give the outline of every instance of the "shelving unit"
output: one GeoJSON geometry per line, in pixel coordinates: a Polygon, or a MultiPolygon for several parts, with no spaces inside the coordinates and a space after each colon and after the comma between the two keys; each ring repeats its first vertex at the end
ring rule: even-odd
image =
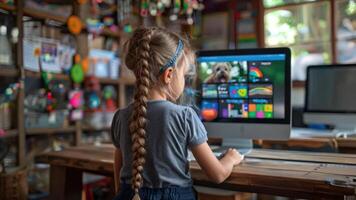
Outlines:
{"type": "Polygon", "coordinates": [[[68,18],[60,16],[52,15],[51,14],[51,13],[44,12],[42,11],[36,10],[29,8],[24,8],[24,15],[27,16],[37,19],[46,20],[51,20],[63,23],[66,23],[67,19],[68,18]]]}
{"type": "Polygon", "coordinates": [[[110,131],[110,127],[98,128],[87,126],[83,126],[82,129],[84,131],[110,131]]]}
{"type": "Polygon", "coordinates": [[[4,3],[0,3],[0,9],[2,9],[8,11],[15,11],[15,6],[3,4],[4,3]]]}
{"type": "MultiPolygon", "coordinates": [[[[70,77],[67,75],[66,74],[52,73],[51,75],[53,79],[61,80],[65,80],[70,81],[70,77]]],[[[41,75],[40,72],[35,72],[27,70],[25,70],[25,76],[27,77],[36,78],[40,78],[41,75]]]]}
{"type": "Polygon", "coordinates": [[[53,128],[35,128],[25,129],[26,135],[47,135],[59,133],[75,133],[76,129],[76,127],[72,126],[71,127],[53,128]]]}
{"type": "Polygon", "coordinates": [[[17,77],[18,75],[18,70],[17,70],[13,68],[8,67],[4,67],[0,66],[0,77],[17,77]]]}
{"type": "MultiPolygon", "coordinates": [[[[110,131],[110,127],[98,128],[83,125],[81,121],[79,121],[67,127],[55,128],[25,128],[24,124],[25,118],[24,112],[25,86],[25,78],[33,78],[38,79],[41,77],[40,72],[31,71],[24,69],[23,62],[23,40],[24,36],[23,21],[24,16],[30,17],[37,20],[46,21],[50,20],[58,22],[66,26],[67,18],[65,17],[57,16],[41,11],[25,7],[24,6],[25,0],[17,0],[15,6],[0,3],[0,9],[7,11],[16,18],[16,25],[19,31],[19,35],[18,42],[16,46],[16,64],[14,67],[0,66],[0,79],[3,77],[8,77],[17,78],[19,81],[21,86],[19,90],[16,104],[17,116],[17,126],[15,129],[7,130],[5,136],[1,136],[0,138],[17,138],[18,142],[18,163],[20,167],[26,165],[26,141],[27,137],[34,137],[44,135],[52,136],[58,134],[73,134],[74,142],[76,146],[81,145],[81,140],[83,132],[87,132],[110,131]]],[[[121,77],[117,79],[105,78],[98,78],[101,85],[112,85],[116,87],[118,91],[117,101],[118,107],[122,107],[126,105],[125,90],[126,86],[134,84],[134,80],[121,77]]],[[[84,26],[81,35],[74,36],[78,47],[76,51],[83,57],[88,54],[81,43],[84,36],[84,42],[86,39],[86,34],[88,34],[84,23],[84,26]]],[[[100,35],[106,37],[111,37],[117,39],[118,43],[121,38],[121,32],[114,32],[107,28],[105,28],[100,35]]],[[[64,81],[71,81],[69,74],[57,73],[51,73],[53,79],[64,81]]],[[[81,6],[75,1],[73,1],[73,14],[78,16],[81,6]]]]}
{"type": "Polygon", "coordinates": [[[7,129],[6,134],[5,136],[0,136],[0,138],[8,138],[17,137],[18,135],[18,130],[16,129],[10,129],[12,130],[8,130],[7,129]]]}

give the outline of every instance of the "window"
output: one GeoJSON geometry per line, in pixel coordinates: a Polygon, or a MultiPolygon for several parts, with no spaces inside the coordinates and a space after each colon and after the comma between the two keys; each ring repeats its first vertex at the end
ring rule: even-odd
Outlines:
{"type": "Polygon", "coordinates": [[[337,62],[344,63],[356,63],[356,5],[356,1],[352,0],[342,0],[336,1],[335,10],[336,10],[335,23],[336,34],[337,62]]]}
{"type": "Polygon", "coordinates": [[[292,78],[295,80],[305,80],[306,67],[310,65],[338,62],[344,63],[347,62],[356,62],[356,5],[355,0],[269,0],[263,0],[264,9],[264,30],[265,46],[270,47],[287,46],[291,48],[292,52],[292,78]],[[335,10],[334,15],[332,14],[331,10],[335,10]],[[335,21],[335,25],[331,24],[335,21]]]}

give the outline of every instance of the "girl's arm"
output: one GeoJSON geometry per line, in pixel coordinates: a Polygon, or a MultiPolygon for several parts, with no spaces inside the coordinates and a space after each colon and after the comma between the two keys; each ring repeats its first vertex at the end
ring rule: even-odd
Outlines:
{"type": "Polygon", "coordinates": [[[203,170],[208,177],[208,178],[217,183],[221,183],[229,177],[232,171],[233,167],[233,166],[238,164],[242,161],[243,157],[243,156],[238,153],[235,149],[229,149],[221,159],[219,161],[215,156],[206,141],[203,143],[195,146],[191,148],[191,150],[196,160],[203,170]]]}
{"type": "Polygon", "coordinates": [[[118,193],[120,188],[120,172],[122,165],[122,157],[121,150],[117,148],[115,148],[114,157],[114,174],[115,188],[115,192],[118,193]]]}

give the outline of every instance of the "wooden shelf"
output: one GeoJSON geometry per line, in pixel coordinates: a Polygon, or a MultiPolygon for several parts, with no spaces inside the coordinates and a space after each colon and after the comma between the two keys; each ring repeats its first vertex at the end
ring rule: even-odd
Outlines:
{"type": "Polygon", "coordinates": [[[100,83],[105,84],[118,84],[119,82],[119,80],[118,79],[104,78],[100,78],[98,77],[100,83]]]}
{"type": "Polygon", "coordinates": [[[110,78],[98,78],[100,83],[105,84],[117,84],[132,85],[135,83],[135,79],[127,78],[112,79],[110,78]]]}
{"type": "Polygon", "coordinates": [[[119,81],[120,84],[127,85],[131,85],[135,84],[135,79],[133,78],[120,78],[119,81]]]}
{"type": "Polygon", "coordinates": [[[83,126],[82,129],[84,131],[110,131],[111,127],[107,127],[99,128],[87,126],[83,126]]]}
{"type": "Polygon", "coordinates": [[[32,17],[37,19],[46,20],[51,20],[63,23],[66,23],[67,21],[67,17],[53,15],[50,13],[45,12],[38,10],[37,10],[30,8],[24,8],[24,15],[27,16],[32,17]]]}
{"type": "MultiPolygon", "coordinates": [[[[51,73],[53,79],[62,80],[70,80],[70,79],[69,75],[58,73],[51,73]]],[[[40,75],[40,72],[35,72],[27,70],[25,70],[25,76],[27,77],[38,78],[42,77],[40,75]]]]}
{"type": "Polygon", "coordinates": [[[5,130],[6,134],[7,135],[1,136],[0,137],[1,138],[7,138],[14,137],[18,136],[18,130],[16,129],[13,129],[9,130],[5,130]]]}
{"type": "Polygon", "coordinates": [[[17,69],[12,67],[0,66],[0,76],[13,77],[19,76],[18,75],[18,71],[17,69]]]}
{"type": "Polygon", "coordinates": [[[112,31],[108,28],[105,27],[102,32],[101,35],[109,37],[118,38],[120,38],[120,34],[121,36],[120,32],[116,32],[112,31]]]}
{"type": "Polygon", "coordinates": [[[305,81],[293,81],[292,83],[292,87],[295,88],[305,88],[305,81]]]}
{"type": "Polygon", "coordinates": [[[15,11],[15,7],[11,5],[3,4],[5,3],[0,3],[0,9],[8,11],[15,11]]]}
{"type": "Polygon", "coordinates": [[[76,130],[77,129],[73,126],[74,127],[57,128],[35,128],[25,129],[25,131],[27,135],[45,135],[49,134],[64,133],[74,133],[76,130]]]}

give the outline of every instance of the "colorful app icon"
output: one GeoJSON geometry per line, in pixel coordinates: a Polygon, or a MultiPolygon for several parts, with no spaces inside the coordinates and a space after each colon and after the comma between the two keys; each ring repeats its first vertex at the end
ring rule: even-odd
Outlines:
{"type": "Polygon", "coordinates": [[[202,101],[202,105],[201,114],[202,119],[206,121],[211,121],[215,120],[218,116],[218,102],[214,101],[202,101]]]}
{"type": "Polygon", "coordinates": [[[249,104],[249,111],[252,112],[256,112],[256,104],[249,104]]]}
{"type": "Polygon", "coordinates": [[[256,112],[249,112],[248,115],[249,118],[256,118],[256,112]]]}
{"type": "Polygon", "coordinates": [[[258,111],[256,114],[256,118],[264,118],[265,117],[265,113],[262,111],[258,111]]]}
{"type": "Polygon", "coordinates": [[[229,96],[228,85],[226,84],[222,84],[218,86],[218,97],[221,98],[229,98],[229,96]]]}
{"type": "Polygon", "coordinates": [[[203,84],[202,87],[202,97],[205,98],[217,98],[218,96],[217,85],[211,84],[203,84]]]}
{"type": "Polygon", "coordinates": [[[243,98],[247,97],[247,88],[240,88],[237,92],[240,97],[243,98]]]}
{"type": "Polygon", "coordinates": [[[271,104],[265,104],[264,107],[264,111],[267,112],[272,112],[273,110],[273,105],[271,104]]]}
{"type": "Polygon", "coordinates": [[[247,90],[247,85],[243,84],[233,84],[235,85],[230,85],[229,88],[230,97],[233,98],[247,98],[248,91],[247,90]]]}
{"type": "Polygon", "coordinates": [[[267,119],[273,118],[273,113],[271,112],[265,112],[265,118],[269,118],[267,119]]]}

